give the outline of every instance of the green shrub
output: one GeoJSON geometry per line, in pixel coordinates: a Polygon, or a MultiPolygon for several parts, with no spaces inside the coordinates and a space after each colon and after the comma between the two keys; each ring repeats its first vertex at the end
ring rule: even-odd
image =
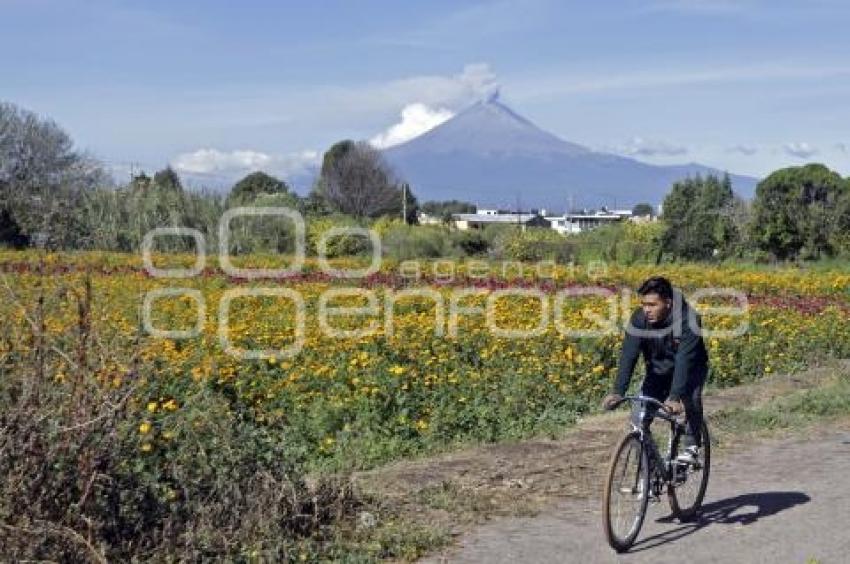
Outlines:
{"type": "Polygon", "coordinates": [[[398,260],[408,260],[420,258],[434,258],[456,256],[462,254],[453,244],[449,230],[439,226],[412,226],[402,225],[388,230],[383,240],[383,249],[386,256],[398,260]]]}
{"type": "Polygon", "coordinates": [[[457,231],[453,237],[453,245],[461,251],[464,255],[471,256],[486,254],[490,247],[490,243],[481,231],[457,231]]]}
{"type": "Polygon", "coordinates": [[[37,329],[68,300],[78,308],[77,328],[62,342],[47,342],[36,329],[17,347],[4,356],[4,376],[0,381],[0,468],[0,554],[9,561],[46,560],[62,562],[242,560],[295,561],[305,550],[319,554],[333,539],[331,526],[348,518],[356,506],[347,480],[321,480],[308,488],[302,469],[302,456],[281,425],[255,421],[251,405],[240,402],[218,386],[195,383],[191,378],[159,379],[147,368],[135,364],[129,371],[118,368],[117,359],[127,358],[118,350],[103,350],[101,344],[111,342],[92,333],[90,285],[85,290],[43,297],[28,314],[37,329]]]}
{"type": "Polygon", "coordinates": [[[534,262],[544,260],[553,260],[559,263],[568,263],[575,259],[576,245],[554,230],[547,228],[528,228],[524,230],[514,227],[513,228],[496,232],[493,244],[494,254],[501,258],[513,260],[534,262]]]}
{"type": "Polygon", "coordinates": [[[363,226],[352,217],[339,214],[313,218],[307,224],[307,251],[314,255],[318,255],[318,247],[322,238],[325,237],[325,257],[330,258],[358,255],[371,252],[371,244],[369,238],[362,235],[344,233],[332,236],[329,231],[335,228],[362,228],[363,226]]]}

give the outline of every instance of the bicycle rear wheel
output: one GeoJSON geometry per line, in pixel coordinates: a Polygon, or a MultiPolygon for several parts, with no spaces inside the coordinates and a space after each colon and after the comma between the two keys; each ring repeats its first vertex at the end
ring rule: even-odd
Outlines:
{"type": "Polygon", "coordinates": [[[610,465],[605,487],[603,505],[603,524],[606,537],[612,548],[618,552],[623,552],[629,549],[637,537],[644,520],[650,495],[650,476],[648,455],[637,433],[630,433],[622,439],[615,450],[610,465]]]}
{"type": "Polygon", "coordinates": [[[668,498],[673,515],[682,522],[693,518],[701,507],[706,491],[709,479],[711,458],[711,444],[707,426],[704,421],[701,428],[701,445],[698,466],[689,465],[685,468],[686,478],[682,483],[677,480],[667,486],[668,498]]]}

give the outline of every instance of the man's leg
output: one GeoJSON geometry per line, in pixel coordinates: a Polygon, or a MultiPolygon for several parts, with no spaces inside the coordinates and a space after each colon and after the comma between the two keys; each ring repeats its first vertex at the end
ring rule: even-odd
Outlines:
{"type": "Polygon", "coordinates": [[[685,409],[687,431],[684,437],[684,447],[694,446],[701,447],[701,429],[703,422],[702,392],[707,374],[707,370],[702,370],[687,387],[685,395],[681,399],[685,409]]]}
{"type": "MultiPolygon", "coordinates": [[[[641,385],[640,395],[651,397],[662,403],[668,396],[671,384],[671,380],[650,374],[646,376],[641,385]]],[[[653,419],[654,415],[658,408],[657,407],[644,404],[640,405],[634,403],[632,418],[634,424],[647,428],[653,419]]]]}

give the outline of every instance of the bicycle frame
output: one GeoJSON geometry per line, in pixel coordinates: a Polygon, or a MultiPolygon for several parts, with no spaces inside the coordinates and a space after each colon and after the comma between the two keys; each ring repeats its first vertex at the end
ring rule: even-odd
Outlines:
{"type": "MultiPolygon", "coordinates": [[[[660,478],[662,482],[673,483],[677,478],[675,471],[677,466],[674,462],[673,446],[686,430],[684,424],[674,416],[668,413],[665,405],[654,398],[647,396],[626,396],[613,407],[617,407],[626,401],[644,404],[639,416],[640,422],[644,421],[645,405],[651,405],[657,408],[651,417],[665,420],[671,425],[671,429],[666,458],[661,455],[653,438],[649,425],[636,424],[634,420],[630,421],[634,433],[638,433],[641,444],[647,449],[650,463],[651,478],[660,478]]],[[[662,492],[655,491],[657,496],[662,492]]]]}

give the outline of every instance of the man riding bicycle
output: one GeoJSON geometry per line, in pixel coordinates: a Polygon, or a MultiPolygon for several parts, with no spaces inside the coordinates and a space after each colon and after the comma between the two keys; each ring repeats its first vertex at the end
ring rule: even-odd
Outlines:
{"type": "MultiPolygon", "coordinates": [[[[699,453],[703,417],[702,400],[702,389],[708,373],[708,357],[702,337],[700,317],[665,277],[653,277],[646,280],[638,290],[642,306],[634,311],[626,328],[620,356],[617,378],[612,392],[603,399],[603,408],[611,409],[627,391],[639,354],[643,354],[647,374],[641,386],[641,394],[662,401],[670,414],[679,414],[684,410],[687,421],[687,433],[684,437],[684,449],[677,458],[680,462],[695,463],[699,453]]],[[[646,426],[651,422],[655,408],[646,407],[643,412],[634,414],[635,423],[646,426]]]]}

